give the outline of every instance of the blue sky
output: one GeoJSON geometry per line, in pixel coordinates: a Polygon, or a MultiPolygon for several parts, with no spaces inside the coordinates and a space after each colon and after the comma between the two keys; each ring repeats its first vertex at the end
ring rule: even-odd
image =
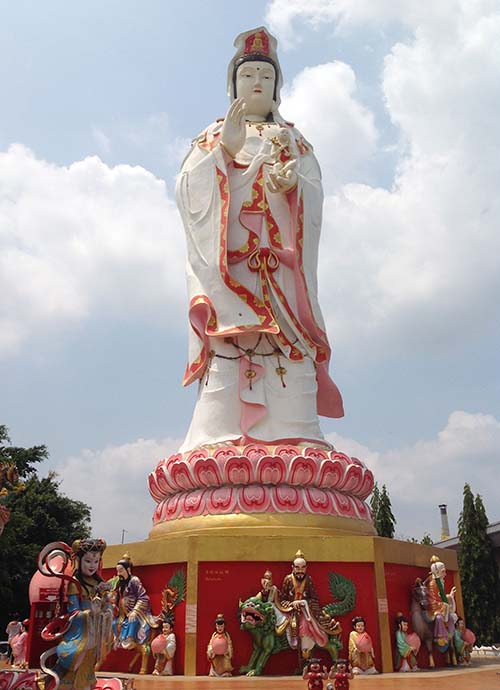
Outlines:
{"type": "Polygon", "coordinates": [[[401,536],[439,535],[438,503],[448,502],[452,529],[458,517],[464,481],[483,495],[490,520],[497,520],[500,431],[499,352],[499,189],[500,13],[496,1],[447,0],[421,9],[411,0],[393,3],[388,0],[273,0],[251,3],[177,1],[0,3],[0,77],[3,97],[0,112],[0,421],[8,425],[16,445],[47,443],[52,457],[43,470],[57,469],[65,492],[94,506],[94,531],[113,543],[125,528],[131,541],[146,536],[153,507],[146,488],[147,474],[163,456],[176,450],[189,422],[196,391],[180,387],[187,347],[183,233],[173,199],[174,178],[191,138],[227,109],[226,72],[236,34],[264,23],[277,35],[285,81],[281,110],[314,145],[323,170],[326,195],[320,271],[320,296],[334,350],[333,373],[345,399],[346,418],[322,422],[323,430],[338,449],[360,456],[389,487],[401,536]]]}

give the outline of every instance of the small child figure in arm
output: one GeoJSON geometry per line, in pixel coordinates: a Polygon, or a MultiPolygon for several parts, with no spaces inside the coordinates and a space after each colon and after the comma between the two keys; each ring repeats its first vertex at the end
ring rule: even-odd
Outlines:
{"type": "Polygon", "coordinates": [[[328,679],[328,672],[325,666],[321,667],[320,660],[318,659],[311,659],[308,665],[305,666],[303,672],[303,679],[308,681],[307,690],[323,690],[323,680],[328,679]]]}
{"type": "Polygon", "coordinates": [[[353,679],[353,675],[349,668],[349,662],[344,659],[338,659],[334,667],[332,666],[328,677],[334,680],[334,684],[329,683],[327,686],[327,690],[349,690],[349,680],[353,679]]]}

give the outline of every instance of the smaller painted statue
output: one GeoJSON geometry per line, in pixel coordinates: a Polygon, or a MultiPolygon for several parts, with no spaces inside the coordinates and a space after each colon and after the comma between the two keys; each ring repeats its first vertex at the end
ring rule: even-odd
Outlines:
{"type": "Polygon", "coordinates": [[[402,613],[398,613],[396,620],[396,634],[395,632],[396,647],[395,662],[397,671],[401,672],[418,671],[417,655],[421,645],[421,641],[416,633],[409,633],[409,621],[402,613]]]}
{"type": "Polygon", "coordinates": [[[29,620],[25,619],[22,623],[21,631],[12,638],[10,644],[12,650],[13,660],[13,666],[23,669],[28,667],[27,658],[27,646],[28,640],[29,620]]]}
{"type": "Polygon", "coordinates": [[[307,681],[307,690],[323,690],[323,681],[328,678],[328,672],[325,666],[322,667],[319,659],[312,658],[304,668],[302,678],[307,681]]]}
{"type": "Polygon", "coordinates": [[[338,636],[341,632],[341,625],[330,616],[326,616],[324,611],[320,608],[318,596],[315,589],[312,578],[307,572],[307,562],[301,550],[296,553],[292,566],[292,572],[285,576],[281,590],[281,598],[280,609],[289,616],[289,624],[286,632],[291,649],[299,647],[303,658],[308,659],[314,646],[326,648],[329,643],[329,636],[338,636]]]}
{"type": "Polygon", "coordinates": [[[334,680],[333,684],[329,683],[327,686],[327,690],[349,690],[349,681],[354,678],[349,666],[349,662],[344,659],[338,659],[335,665],[332,666],[328,678],[334,680]]]}
{"type": "Polygon", "coordinates": [[[278,588],[273,584],[272,573],[268,568],[265,572],[261,580],[261,590],[256,594],[256,598],[260,599],[262,602],[271,603],[276,619],[275,631],[277,635],[281,635],[286,629],[289,623],[290,618],[290,614],[284,613],[280,604],[280,594],[278,588]]]}
{"type": "Polygon", "coordinates": [[[267,602],[278,603],[279,595],[278,588],[273,584],[272,573],[270,570],[266,570],[261,580],[261,589],[256,596],[260,598],[262,601],[267,602]]]}
{"type": "Polygon", "coordinates": [[[466,628],[464,620],[459,616],[455,624],[454,640],[453,640],[457,658],[458,665],[468,665],[471,660],[471,652],[476,640],[476,636],[470,629],[466,628]]]}
{"type": "Polygon", "coordinates": [[[38,567],[43,574],[55,575],[65,581],[69,580],[67,591],[67,613],[56,617],[42,630],[42,638],[47,641],[52,640],[58,642],[57,646],[42,655],[40,661],[42,669],[54,679],[55,685],[44,687],[57,687],[61,690],[89,690],[96,685],[95,666],[103,660],[111,647],[112,637],[112,607],[108,599],[109,584],[103,582],[98,572],[100,566],[102,554],[106,547],[105,541],[101,539],[85,539],[74,541],[71,548],[61,542],[51,543],[39,554],[38,567]],[[72,576],[65,575],[63,567],[58,574],[52,571],[50,563],[52,554],[61,555],[69,562],[70,556],[76,566],[72,576]],[[53,668],[45,666],[45,657],[56,652],[57,662],[53,668]]]}
{"type": "Polygon", "coordinates": [[[426,582],[428,593],[428,602],[427,615],[431,621],[434,621],[434,638],[438,647],[445,651],[449,646],[455,631],[456,612],[455,597],[456,589],[454,586],[447,595],[445,589],[446,568],[436,555],[431,558],[431,572],[430,576],[426,582]]]}
{"type": "MultiPolygon", "coordinates": [[[[150,600],[140,579],[132,574],[133,564],[129,555],[125,554],[121,560],[117,563],[116,570],[118,578],[115,590],[116,604],[118,608],[118,617],[114,620],[115,648],[133,649],[148,644],[151,628],[159,626],[156,617],[151,613],[150,600]]],[[[145,673],[145,669],[141,668],[141,673],[145,673]]]]}
{"type": "Polygon", "coordinates": [[[163,622],[162,631],[158,636],[154,638],[151,644],[151,648],[155,661],[155,666],[152,675],[173,676],[173,664],[176,648],[176,637],[174,631],[173,619],[167,619],[163,622]]]}
{"type": "Polygon", "coordinates": [[[232,640],[228,632],[226,632],[224,615],[220,612],[215,619],[215,630],[210,639],[207,649],[207,657],[210,665],[209,676],[218,677],[227,677],[231,676],[233,668],[232,664],[233,650],[232,640]]]}
{"type": "Polygon", "coordinates": [[[373,644],[370,635],[365,631],[366,624],[365,620],[362,616],[357,616],[352,619],[352,630],[349,636],[349,659],[351,666],[353,675],[363,674],[366,675],[379,673],[375,668],[373,644]]]}

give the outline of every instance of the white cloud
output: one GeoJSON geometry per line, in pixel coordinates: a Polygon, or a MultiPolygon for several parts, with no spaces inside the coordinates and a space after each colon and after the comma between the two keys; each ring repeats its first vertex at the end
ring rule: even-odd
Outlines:
{"type": "Polygon", "coordinates": [[[150,319],[177,316],[184,297],[184,243],[182,226],[173,202],[167,195],[164,183],[143,168],[121,165],[111,168],[95,157],[76,162],[68,167],[57,166],[36,158],[31,151],[20,145],[12,145],[6,153],[0,153],[0,295],[0,353],[14,351],[40,328],[60,328],[101,312],[112,318],[150,319]]]}
{"type": "Polygon", "coordinates": [[[432,26],[441,40],[462,10],[473,15],[486,11],[494,11],[496,4],[494,0],[482,0],[472,3],[467,0],[442,0],[433,4],[414,2],[414,0],[363,0],[310,0],[306,3],[301,0],[270,0],[265,13],[265,21],[276,34],[285,48],[292,48],[301,42],[300,33],[296,26],[302,23],[317,31],[325,25],[334,24],[336,32],[345,32],[361,25],[368,25],[372,28],[382,28],[392,24],[398,24],[414,28],[426,23],[432,26]]]}
{"type": "Polygon", "coordinates": [[[328,435],[328,439],[339,450],[360,458],[372,470],[379,485],[387,484],[397,522],[397,533],[421,538],[427,530],[437,541],[440,536],[440,521],[438,504],[447,503],[451,530],[455,533],[455,524],[462,508],[462,494],[464,483],[469,483],[473,491],[482,495],[489,518],[492,522],[500,518],[496,511],[500,501],[500,488],[497,480],[499,463],[500,435],[500,421],[491,415],[456,411],[451,414],[445,427],[432,439],[419,441],[410,446],[384,451],[373,451],[350,439],[346,439],[335,433],[328,435]]]}
{"type": "Polygon", "coordinates": [[[329,153],[322,158],[322,169],[325,186],[332,191],[340,185],[362,175],[365,165],[371,158],[376,148],[377,134],[372,113],[356,99],[356,79],[352,68],[338,61],[304,69],[283,93],[281,110],[286,117],[293,117],[304,136],[311,141],[316,150],[329,153]]]}
{"type": "Polygon", "coordinates": [[[149,494],[147,480],[149,474],[160,460],[176,452],[180,444],[179,439],[165,438],[157,441],[141,439],[119,446],[110,446],[100,450],[82,450],[79,455],[68,458],[57,470],[62,480],[61,489],[73,499],[83,501],[92,507],[92,530],[94,535],[105,538],[108,543],[119,543],[122,536],[122,530],[126,530],[125,542],[138,541],[146,538],[152,526],[152,517],[155,504],[149,494]]]}

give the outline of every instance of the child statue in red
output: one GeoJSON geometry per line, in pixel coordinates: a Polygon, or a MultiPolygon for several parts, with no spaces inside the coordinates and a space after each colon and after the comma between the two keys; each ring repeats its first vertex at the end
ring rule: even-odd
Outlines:
{"type": "Polygon", "coordinates": [[[349,662],[344,659],[338,659],[335,665],[331,669],[328,677],[334,680],[333,684],[329,683],[327,686],[327,690],[349,690],[349,680],[353,679],[353,675],[349,668],[349,662]]]}
{"type": "Polygon", "coordinates": [[[322,668],[319,659],[311,659],[308,665],[305,666],[303,672],[303,679],[308,681],[307,690],[323,690],[323,680],[327,680],[328,676],[327,668],[324,665],[322,668]]]}

